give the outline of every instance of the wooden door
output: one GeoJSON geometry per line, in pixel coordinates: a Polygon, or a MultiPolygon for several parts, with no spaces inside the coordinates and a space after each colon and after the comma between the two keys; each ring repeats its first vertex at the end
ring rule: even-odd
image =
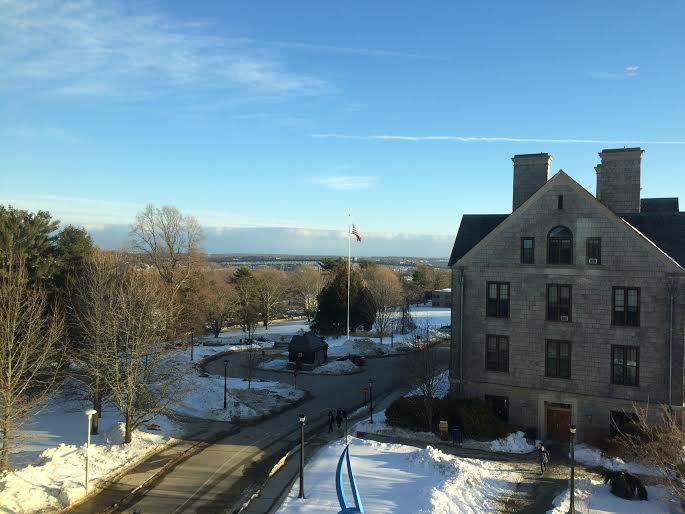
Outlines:
{"type": "Polygon", "coordinates": [[[563,442],[569,440],[569,426],[571,422],[571,411],[570,406],[565,406],[558,404],[553,405],[548,405],[546,409],[546,438],[555,441],[563,442]]]}

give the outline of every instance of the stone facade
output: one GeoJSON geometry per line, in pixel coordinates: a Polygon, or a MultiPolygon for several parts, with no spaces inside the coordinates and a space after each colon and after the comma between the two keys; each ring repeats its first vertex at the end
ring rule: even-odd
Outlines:
{"type": "MultiPolygon", "coordinates": [[[[678,285],[674,300],[671,404],[679,407],[684,405],[685,273],[681,267],[604,206],[563,172],[559,172],[522,208],[516,211],[452,266],[452,350],[451,377],[453,390],[470,397],[496,396],[507,398],[509,422],[516,426],[536,428],[540,437],[549,437],[547,419],[554,405],[561,404],[570,409],[570,421],[577,425],[579,440],[595,440],[609,433],[611,411],[632,411],[633,404],[668,403],[668,377],[670,334],[670,308],[669,283],[678,285]],[[640,287],[640,326],[613,326],[612,321],[612,287],[640,287]],[[626,386],[612,383],[611,345],[635,346],[639,348],[639,386],[626,386]],[[567,227],[572,232],[573,264],[547,264],[547,240],[550,229],[559,226],[567,227]],[[570,378],[549,378],[546,373],[546,340],[570,341],[570,378]],[[547,284],[571,285],[571,315],[569,321],[547,321],[547,284]],[[509,337],[508,372],[488,371],[486,367],[486,338],[489,334],[509,337]],[[486,316],[486,284],[491,281],[509,283],[509,316],[504,318],[486,316]],[[601,264],[589,264],[586,254],[587,238],[601,238],[601,264]],[[534,263],[522,265],[520,249],[523,237],[534,238],[534,263]]],[[[606,171],[604,160],[598,176],[606,171]]]]}
{"type": "Polygon", "coordinates": [[[431,298],[431,303],[432,307],[451,307],[452,303],[452,294],[450,288],[443,289],[437,290],[432,291],[431,298]]]}
{"type": "Polygon", "coordinates": [[[614,212],[623,214],[640,212],[641,164],[641,157],[644,151],[639,148],[625,148],[621,149],[605,150],[599,153],[602,162],[595,167],[597,178],[596,197],[614,212]]]}

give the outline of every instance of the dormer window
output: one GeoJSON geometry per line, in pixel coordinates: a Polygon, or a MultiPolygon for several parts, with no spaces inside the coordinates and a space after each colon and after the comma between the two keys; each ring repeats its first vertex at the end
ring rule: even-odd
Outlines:
{"type": "Polygon", "coordinates": [[[572,233],[567,227],[561,226],[557,226],[550,231],[548,235],[548,245],[547,260],[548,264],[572,264],[573,259],[572,258],[572,233]]]}

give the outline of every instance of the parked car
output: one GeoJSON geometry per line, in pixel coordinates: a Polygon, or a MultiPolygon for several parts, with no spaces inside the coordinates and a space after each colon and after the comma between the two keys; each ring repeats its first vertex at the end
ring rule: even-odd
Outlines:
{"type": "Polygon", "coordinates": [[[357,355],[352,355],[348,354],[348,355],[336,358],[336,361],[343,361],[348,360],[352,361],[352,363],[360,367],[364,365],[365,365],[365,358],[361,356],[357,355]]]}

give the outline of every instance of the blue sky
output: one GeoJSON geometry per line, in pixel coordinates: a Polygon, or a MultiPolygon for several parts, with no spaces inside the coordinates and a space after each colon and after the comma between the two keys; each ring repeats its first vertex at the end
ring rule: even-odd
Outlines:
{"type": "Polygon", "coordinates": [[[117,247],[126,237],[126,226],[146,203],[175,205],[207,226],[206,250],[228,252],[344,253],[348,211],[365,235],[359,254],[448,256],[462,213],[509,212],[511,205],[511,155],[543,151],[553,153],[552,171],[562,168],[593,193],[599,150],[635,144],[643,147],[643,196],[682,196],[685,186],[682,155],[685,151],[685,2],[352,2],[72,2],[0,1],[0,202],[28,209],[46,209],[65,222],[87,225],[100,244],[117,247]]]}

